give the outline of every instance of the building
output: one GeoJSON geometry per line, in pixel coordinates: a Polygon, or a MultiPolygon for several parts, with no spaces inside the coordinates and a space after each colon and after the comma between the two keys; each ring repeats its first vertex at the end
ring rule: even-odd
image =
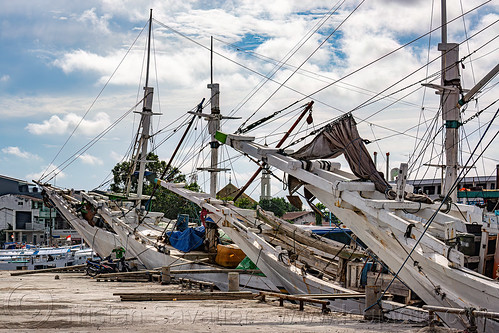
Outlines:
{"type": "Polygon", "coordinates": [[[289,212],[285,213],[282,217],[282,219],[286,220],[294,224],[301,225],[315,225],[316,223],[316,216],[315,212],[311,211],[300,211],[298,212],[289,212]]]}
{"type": "MultiPolygon", "coordinates": [[[[460,181],[457,188],[458,190],[464,188],[468,189],[483,190],[492,190],[497,189],[496,182],[496,176],[477,176],[473,177],[466,177],[460,181]]],[[[414,193],[422,192],[428,195],[433,199],[437,198],[441,195],[442,187],[442,179],[420,179],[418,180],[408,180],[407,183],[414,186],[414,193]]]]}
{"type": "MultiPolygon", "coordinates": [[[[223,199],[226,200],[232,200],[236,195],[239,191],[239,190],[236,186],[231,183],[229,183],[223,188],[219,191],[217,193],[217,198],[223,199]]],[[[244,193],[240,197],[243,198],[247,200],[252,204],[257,204],[257,201],[256,201],[249,196],[244,193]]]]}
{"type": "Polygon", "coordinates": [[[3,231],[5,235],[4,242],[19,242],[37,244],[45,241],[45,224],[43,219],[40,219],[40,211],[39,207],[43,205],[42,199],[25,195],[10,194],[0,195],[0,227],[3,231]]]}
{"type": "Polygon", "coordinates": [[[22,180],[0,175],[0,229],[3,235],[0,238],[0,243],[16,242],[20,243],[41,244],[53,244],[59,240],[65,240],[68,235],[71,235],[71,239],[76,242],[81,239],[77,232],[70,227],[66,220],[59,214],[55,208],[49,208],[44,204],[41,193],[35,184],[22,180]]]}

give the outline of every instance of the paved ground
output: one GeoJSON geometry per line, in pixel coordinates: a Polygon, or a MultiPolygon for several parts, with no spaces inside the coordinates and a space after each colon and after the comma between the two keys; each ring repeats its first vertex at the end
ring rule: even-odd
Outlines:
{"type": "Polygon", "coordinates": [[[48,273],[19,276],[10,276],[9,272],[1,271],[0,276],[0,332],[26,331],[47,332],[61,331],[68,332],[159,332],[185,331],[192,332],[350,332],[354,333],[373,332],[418,332],[421,328],[405,323],[375,323],[363,321],[362,317],[353,315],[330,314],[322,315],[317,307],[305,306],[305,312],[298,311],[298,306],[286,302],[284,308],[277,306],[278,302],[259,303],[255,300],[217,301],[130,302],[121,302],[118,296],[112,294],[119,292],[131,292],[180,291],[180,287],[176,285],[163,286],[157,283],[113,282],[98,282],[80,273],[48,273]],[[54,275],[59,275],[60,279],[56,280],[54,275]]]}

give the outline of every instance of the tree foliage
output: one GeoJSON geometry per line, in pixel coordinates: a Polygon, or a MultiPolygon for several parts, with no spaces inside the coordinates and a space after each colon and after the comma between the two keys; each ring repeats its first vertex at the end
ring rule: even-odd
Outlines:
{"type": "Polygon", "coordinates": [[[323,204],[319,202],[315,205],[322,213],[322,217],[321,215],[316,213],[316,225],[322,225],[322,223],[323,217],[328,224],[329,224],[329,218],[331,218],[331,222],[336,225],[340,225],[342,223],[341,222],[334,214],[330,213],[329,209],[323,204]]]}
{"type": "MultiPolygon", "coordinates": [[[[247,209],[256,209],[256,206],[259,204],[256,202],[252,201],[246,197],[242,196],[236,200],[234,203],[235,206],[240,208],[247,209]]],[[[218,199],[226,201],[233,201],[233,197],[219,197],[217,196],[218,199]]]]}
{"type": "Polygon", "coordinates": [[[276,216],[281,217],[286,213],[288,212],[299,211],[298,209],[288,202],[283,198],[276,197],[269,200],[267,199],[260,200],[259,204],[262,209],[264,210],[273,212],[276,216]]]}
{"type": "MultiPolygon", "coordinates": [[[[176,219],[179,214],[187,214],[192,218],[197,218],[199,214],[200,208],[196,205],[188,200],[183,198],[164,188],[158,187],[154,194],[155,200],[152,201],[152,205],[148,209],[159,212],[163,212],[166,218],[172,219],[176,219]]],[[[147,195],[151,195],[155,186],[154,179],[162,175],[167,165],[166,161],[161,161],[157,155],[150,152],[147,156],[148,163],[146,165],[145,170],[151,172],[144,182],[143,189],[143,193],[147,195]]],[[[114,183],[110,185],[113,192],[124,192],[126,189],[126,181],[132,167],[132,163],[127,161],[118,164],[112,169],[114,183]]],[[[186,181],[186,177],[177,168],[170,168],[167,173],[169,179],[177,183],[186,181]]],[[[131,187],[131,192],[136,192],[138,183],[137,176],[132,177],[131,187]]],[[[200,188],[198,184],[194,183],[185,187],[193,191],[199,192],[200,188]]],[[[137,165],[134,171],[138,172],[139,166],[137,165]]]]}

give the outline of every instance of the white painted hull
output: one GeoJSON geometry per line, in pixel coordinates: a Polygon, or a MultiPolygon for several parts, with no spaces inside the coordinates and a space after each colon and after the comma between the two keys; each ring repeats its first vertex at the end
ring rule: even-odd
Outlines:
{"type": "MultiPolygon", "coordinates": [[[[421,235],[426,231],[423,223],[404,218],[400,212],[408,211],[424,211],[431,216],[435,210],[435,205],[386,200],[383,195],[375,191],[373,182],[351,182],[352,176],[338,170],[327,171],[316,167],[309,170],[304,170],[301,162],[288,156],[276,154],[275,150],[251,142],[250,138],[228,135],[226,143],[238,150],[259,159],[265,156],[267,163],[291,175],[304,182],[307,189],[324,204],[385,263],[395,272],[398,271],[421,235]]],[[[495,281],[463,268],[464,255],[436,238],[429,232],[425,233],[412,255],[412,259],[407,262],[398,275],[426,304],[450,307],[462,307],[484,308],[490,311],[499,311],[499,281],[495,281]]],[[[449,326],[463,328],[467,326],[467,319],[449,315],[444,317],[449,326]]],[[[436,217],[437,223],[444,224],[448,222],[463,222],[448,215],[439,213],[436,217]]],[[[485,326],[487,332],[499,332],[498,321],[488,320],[485,326]]]]}
{"type": "Polygon", "coordinates": [[[85,220],[74,214],[66,201],[57,193],[49,188],[45,188],[48,195],[58,210],[66,219],[81,236],[90,247],[102,258],[109,256],[116,247],[123,246],[123,244],[117,235],[106,230],[92,226],[85,220]]]}
{"type": "MultiPolygon", "coordinates": [[[[166,254],[158,251],[156,247],[141,241],[135,237],[130,226],[124,226],[122,222],[113,221],[112,226],[124,243],[126,248],[133,256],[137,258],[144,264],[147,269],[153,269],[172,265],[171,271],[193,269],[197,270],[204,269],[212,269],[213,267],[201,264],[194,263],[180,257],[183,254],[175,250],[169,249],[173,252],[177,252],[178,256],[166,254]]],[[[256,275],[244,274],[240,274],[240,286],[242,290],[256,290],[277,291],[278,289],[270,282],[268,278],[256,275]]],[[[194,273],[190,274],[178,274],[175,276],[213,283],[221,290],[228,291],[228,277],[227,273],[194,273]]]]}
{"type": "MultiPolygon", "coordinates": [[[[412,255],[413,260],[409,261],[399,273],[400,278],[423,300],[429,305],[463,308],[475,307],[497,312],[499,308],[499,282],[485,277],[464,268],[451,268],[447,263],[447,259],[442,255],[435,253],[433,258],[424,253],[422,247],[418,246],[412,255]],[[417,262],[420,268],[414,266],[413,262],[417,262]]],[[[401,232],[392,228],[381,220],[371,216],[363,217],[350,210],[337,207],[332,196],[312,186],[306,187],[320,200],[346,225],[385,263],[394,271],[398,271],[406,257],[417,241],[411,238],[405,238],[401,232]]],[[[454,315],[444,315],[444,319],[449,326],[466,328],[466,316],[460,318],[454,315]]],[[[499,327],[498,323],[489,319],[485,327],[489,326],[490,332],[497,332],[499,327]]],[[[478,320],[482,323],[483,328],[483,320],[478,320]]]]}

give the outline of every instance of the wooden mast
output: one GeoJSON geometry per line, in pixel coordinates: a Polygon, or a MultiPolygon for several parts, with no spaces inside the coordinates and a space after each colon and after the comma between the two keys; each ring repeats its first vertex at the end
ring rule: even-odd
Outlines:
{"type": "Polygon", "coordinates": [[[150,119],[152,114],[153,88],[148,86],[149,80],[150,55],[151,43],[152,17],[152,8],[150,11],[148,38],[147,60],[146,75],[146,79],[144,89],[144,93],[143,106],[141,114],[141,121],[142,131],[139,141],[140,139],[139,169],[137,193],[138,200],[141,200],[142,196],[145,169],[148,147],[150,123],[150,119]]]}
{"type": "Polygon", "coordinates": [[[453,202],[457,202],[457,192],[455,189],[450,193],[453,186],[457,179],[458,171],[459,167],[458,162],[459,134],[459,128],[461,124],[461,118],[458,104],[461,87],[459,68],[459,44],[447,42],[447,28],[446,5],[446,0],[441,0],[441,9],[442,31],[441,42],[438,46],[438,50],[442,52],[442,56],[441,60],[442,64],[441,90],[440,91],[441,95],[442,119],[445,126],[445,177],[442,189],[442,195],[444,196],[448,193],[453,202]]]}

